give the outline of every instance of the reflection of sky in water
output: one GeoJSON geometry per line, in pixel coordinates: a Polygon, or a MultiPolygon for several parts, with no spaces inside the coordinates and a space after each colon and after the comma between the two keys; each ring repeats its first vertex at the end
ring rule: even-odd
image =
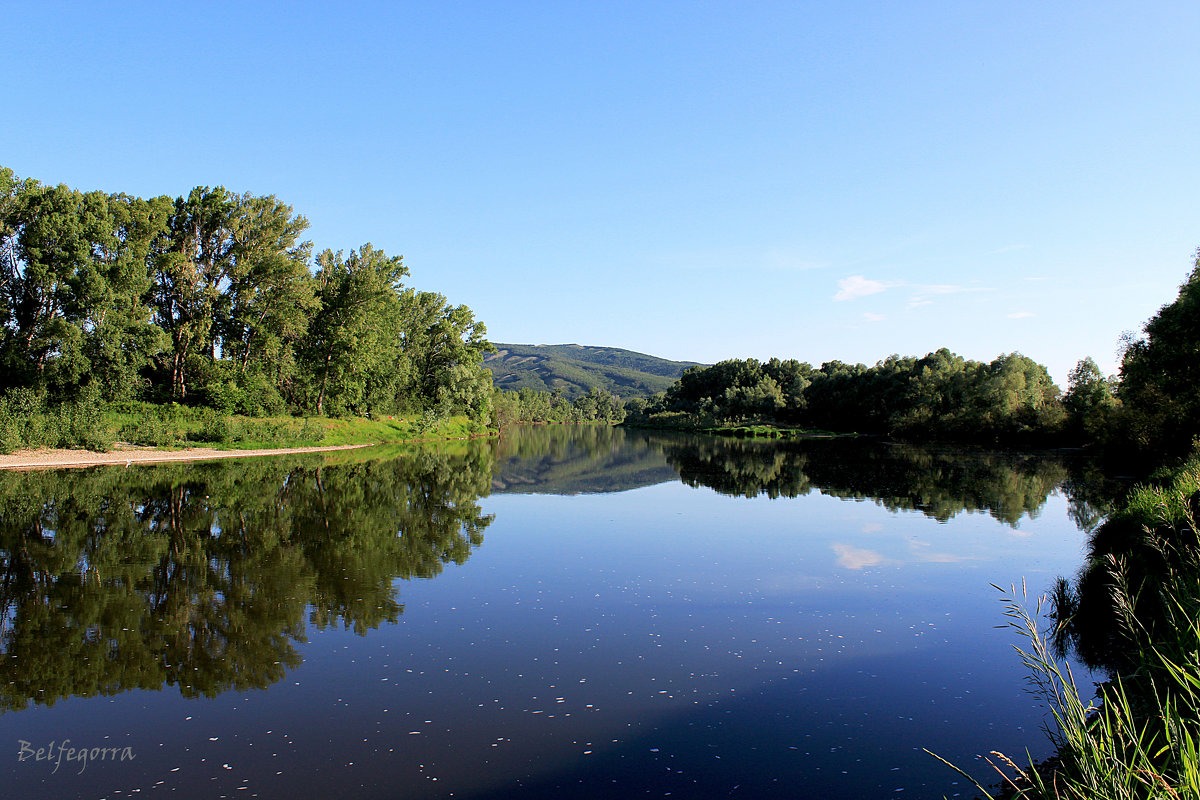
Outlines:
{"type": "Polygon", "coordinates": [[[614,495],[493,495],[480,503],[496,519],[469,560],[430,580],[397,581],[401,620],[362,636],[309,629],[303,664],[266,691],[228,692],[212,700],[187,701],[170,691],[70,700],[31,713],[0,717],[0,736],[13,746],[7,775],[56,796],[94,796],[114,782],[125,792],[164,788],[173,796],[506,797],[743,796],[914,797],[973,795],[949,770],[921,751],[925,746],[982,776],[977,752],[1049,753],[1008,632],[992,583],[1047,588],[1055,575],[1073,573],[1082,558],[1082,536],[1067,522],[1064,499],[1052,496],[1040,515],[1014,531],[981,514],[961,514],[943,524],[915,512],[891,513],[876,505],[811,494],[796,499],[734,498],[667,482],[614,495]],[[50,775],[47,768],[15,763],[16,739],[44,741],[69,736],[83,744],[133,744],[138,766],[94,764],[81,776],[50,775]]]}
{"type": "Polygon", "coordinates": [[[984,515],[962,515],[942,525],[916,513],[891,514],[877,507],[816,496],[787,500],[730,498],[672,483],[611,497],[529,498],[491,497],[484,508],[498,517],[483,548],[454,575],[409,591],[404,627],[441,608],[474,609],[457,622],[428,622],[447,636],[429,644],[441,656],[516,680],[475,696],[504,737],[505,767],[479,763],[473,770],[528,775],[532,784],[570,789],[584,757],[606,762],[593,776],[616,774],[621,791],[637,791],[640,776],[675,769],[662,786],[685,796],[723,796],[737,785],[753,793],[801,781],[816,794],[851,797],[897,790],[955,794],[954,776],[919,750],[927,746],[970,766],[973,754],[995,748],[1046,750],[1008,633],[995,631],[1001,611],[990,582],[1048,581],[1078,564],[1082,537],[1065,521],[1065,504],[1055,497],[1039,520],[1026,520],[1029,535],[1019,538],[984,515]],[[840,557],[879,552],[879,560],[849,572],[840,557]],[[524,610],[520,621],[507,617],[511,607],[524,610]]]}

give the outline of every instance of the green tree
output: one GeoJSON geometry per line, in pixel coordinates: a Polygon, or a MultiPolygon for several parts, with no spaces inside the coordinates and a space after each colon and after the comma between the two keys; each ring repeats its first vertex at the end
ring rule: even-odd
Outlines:
{"type": "Polygon", "coordinates": [[[1196,388],[1200,383],[1200,251],[1197,252],[1194,268],[1180,288],[1177,298],[1160,309],[1144,326],[1144,336],[1130,343],[1122,359],[1118,395],[1127,412],[1124,419],[1136,449],[1157,450],[1169,455],[1181,455],[1191,448],[1200,433],[1200,396],[1196,388]]]}
{"type": "Polygon", "coordinates": [[[137,383],[137,372],[162,345],[142,299],[148,285],[147,259],[165,218],[162,204],[95,192],[81,193],[62,186],[43,188],[27,181],[3,204],[7,239],[2,251],[6,275],[1,306],[7,312],[3,349],[9,384],[50,389],[58,399],[68,399],[88,389],[107,399],[128,395],[137,383]]]}
{"type": "Polygon", "coordinates": [[[155,261],[154,279],[150,294],[155,322],[170,338],[170,347],[162,365],[169,376],[169,394],[173,399],[187,398],[191,376],[201,359],[215,360],[216,343],[215,322],[226,300],[225,294],[235,262],[238,198],[222,188],[197,187],[185,198],[178,198],[167,222],[167,238],[155,261]]]}
{"type": "Polygon", "coordinates": [[[613,423],[622,421],[625,417],[624,406],[620,398],[603,389],[592,386],[587,394],[576,399],[573,403],[574,408],[578,415],[580,421],[595,421],[613,423]]]}
{"type": "Polygon", "coordinates": [[[498,430],[505,428],[522,420],[520,400],[516,392],[494,388],[492,404],[492,427],[498,430]]]}
{"type": "Polygon", "coordinates": [[[94,197],[87,198],[61,185],[49,188],[33,187],[21,193],[10,213],[9,223],[15,231],[14,256],[10,279],[5,284],[12,336],[9,343],[13,350],[7,362],[16,372],[18,383],[44,387],[49,379],[78,377],[85,369],[80,362],[82,333],[69,317],[78,317],[83,304],[76,293],[87,283],[92,259],[91,244],[104,225],[104,208],[98,208],[94,197]],[[61,375],[47,375],[47,367],[61,375]]]}
{"type": "Polygon", "coordinates": [[[441,404],[447,412],[466,412],[478,420],[490,415],[491,392],[484,390],[491,377],[481,364],[484,354],[495,352],[495,348],[486,338],[486,328],[466,305],[450,306],[443,295],[409,289],[400,297],[403,321],[399,349],[400,362],[396,370],[406,378],[401,390],[406,397],[426,408],[441,404]]]}
{"type": "Polygon", "coordinates": [[[273,196],[255,197],[247,194],[238,199],[238,213],[233,229],[233,264],[230,271],[224,315],[218,322],[222,355],[233,363],[237,385],[257,395],[252,410],[277,410],[295,375],[295,347],[307,331],[309,321],[317,310],[316,283],[310,271],[311,243],[298,240],[308,224],[304,217],[293,214],[292,208],[273,196]]]}
{"type": "Polygon", "coordinates": [[[1119,404],[1115,396],[1116,382],[1105,377],[1095,362],[1089,357],[1085,357],[1073,368],[1068,377],[1068,387],[1062,398],[1062,405],[1068,416],[1067,424],[1071,435],[1081,441],[1093,442],[1103,438],[1111,425],[1113,416],[1119,404]]]}
{"type": "Polygon", "coordinates": [[[947,432],[956,424],[964,409],[967,387],[980,367],[977,362],[969,362],[944,347],[915,361],[901,365],[897,362],[900,387],[904,397],[890,420],[890,430],[903,435],[924,433],[932,429],[940,428],[947,432]]]}
{"type": "Polygon", "coordinates": [[[767,375],[762,375],[752,384],[739,384],[726,389],[721,398],[720,408],[724,417],[732,419],[755,419],[772,420],[775,416],[786,404],[781,388],[775,380],[767,375]]]}
{"type": "Polygon", "coordinates": [[[99,384],[102,398],[112,400],[132,397],[140,388],[140,374],[167,345],[166,336],[151,320],[152,313],[146,302],[156,250],[165,235],[167,218],[172,207],[169,198],[159,197],[148,200],[120,194],[109,196],[107,203],[111,233],[96,249],[97,271],[93,283],[96,302],[92,303],[84,325],[91,333],[84,345],[90,379],[99,384]]]}
{"type": "Polygon", "coordinates": [[[1018,353],[998,357],[990,365],[993,391],[998,391],[1002,406],[1002,426],[1010,433],[1021,435],[1051,435],[1059,431],[1066,417],[1059,400],[1061,393],[1044,366],[1018,353]]]}
{"type": "Polygon", "coordinates": [[[394,369],[401,322],[399,296],[403,278],[409,274],[400,255],[391,257],[367,243],[343,257],[342,252],[324,251],[317,256],[317,293],[320,309],[311,323],[303,346],[311,403],[319,415],[325,413],[328,398],[335,397],[338,411],[365,407],[373,377],[378,391],[379,382],[389,382],[388,371],[394,369]]]}

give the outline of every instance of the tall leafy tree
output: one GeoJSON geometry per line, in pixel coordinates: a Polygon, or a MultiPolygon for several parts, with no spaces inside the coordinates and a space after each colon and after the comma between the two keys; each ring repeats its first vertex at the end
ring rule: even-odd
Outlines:
{"type": "Polygon", "coordinates": [[[1091,441],[1104,438],[1118,406],[1115,395],[1116,381],[1105,377],[1093,359],[1086,357],[1078,362],[1068,376],[1068,387],[1062,398],[1062,405],[1068,416],[1068,425],[1072,436],[1078,440],[1091,441]]]}
{"type": "Polygon", "coordinates": [[[151,282],[151,273],[156,251],[165,235],[167,218],[171,208],[170,198],[159,197],[148,200],[124,195],[112,195],[107,198],[108,226],[104,235],[94,245],[94,267],[87,279],[89,304],[83,324],[88,333],[84,348],[91,380],[97,384],[103,397],[109,400],[134,396],[140,389],[140,373],[166,345],[166,336],[151,320],[151,312],[145,301],[151,282]]]}
{"type": "Polygon", "coordinates": [[[81,274],[88,270],[91,253],[90,239],[104,223],[95,219],[98,211],[91,202],[85,210],[81,194],[61,185],[56,187],[29,187],[15,200],[8,219],[15,235],[10,276],[4,285],[11,333],[9,365],[21,383],[45,385],[47,366],[62,366],[61,361],[72,362],[78,354],[80,333],[68,321],[68,313],[77,311],[79,304],[74,296],[81,274]]]}
{"type": "Polygon", "coordinates": [[[164,219],[162,202],[74,191],[64,186],[42,187],[26,182],[5,206],[5,221],[3,307],[6,313],[3,347],[9,383],[51,389],[58,397],[68,397],[88,388],[107,399],[126,395],[135,388],[138,370],[159,347],[160,337],[150,323],[142,298],[148,284],[147,260],[164,219]]]}
{"type": "Polygon", "coordinates": [[[450,306],[442,294],[407,290],[401,298],[403,325],[401,333],[399,371],[408,377],[404,391],[407,397],[427,407],[439,405],[448,412],[464,411],[476,419],[484,419],[491,411],[490,374],[480,365],[483,355],[496,350],[486,339],[486,328],[466,305],[450,306]]]}
{"type": "Polygon", "coordinates": [[[1118,395],[1128,411],[1127,421],[1138,446],[1145,448],[1162,448],[1173,454],[1179,454],[1191,447],[1200,434],[1200,349],[1200,252],[1198,252],[1193,270],[1181,286],[1177,298],[1160,309],[1144,326],[1144,337],[1131,342],[1123,356],[1120,372],[1121,381],[1118,395]]]}
{"type": "Polygon", "coordinates": [[[367,243],[343,257],[342,252],[323,251],[317,257],[317,293],[320,309],[310,325],[303,347],[311,404],[318,414],[325,413],[328,399],[335,395],[339,408],[358,408],[366,403],[372,377],[378,379],[395,361],[395,345],[399,336],[400,312],[398,296],[408,272],[400,255],[391,257],[367,243]]]}
{"type": "Polygon", "coordinates": [[[968,424],[986,437],[995,439],[1024,435],[1039,430],[1053,430],[1062,423],[1063,413],[1058,402],[1059,391],[1045,367],[1018,352],[999,356],[980,370],[967,391],[967,406],[974,414],[974,418],[968,418],[968,424]]]}
{"type": "Polygon", "coordinates": [[[203,354],[210,360],[215,357],[215,321],[227,301],[225,293],[231,278],[237,244],[235,236],[239,210],[238,198],[222,188],[197,187],[185,198],[178,198],[167,222],[168,237],[156,260],[154,279],[150,295],[156,324],[170,337],[170,346],[162,365],[169,374],[169,395],[180,400],[187,397],[195,360],[203,354]]]}
{"type": "Polygon", "coordinates": [[[217,321],[222,355],[233,362],[239,381],[245,383],[251,373],[258,373],[268,379],[277,390],[284,388],[295,372],[294,347],[306,333],[309,320],[317,310],[316,283],[309,269],[312,244],[299,239],[309,223],[274,196],[256,197],[247,194],[238,199],[236,215],[232,227],[232,258],[223,316],[217,321]]]}
{"type": "Polygon", "coordinates": [[[0,352],[5,358],[3,373],[10,380],[15,379],[18,366],[10,357],[15,354],[17,337],[14,315],[15,307],[19,299],[22,265],[17,246],[17,236],[21,223],[18,213],[22,198],[37,188],[37,182],[30,179],[20,180],[10,168],[0,168],[0,352]]]}
{"type": "Polygon", "coordinates": [[[76,192],[65,186],[44,187],[0,167],[0,390],[17,386],[51,390],[51,399],[69,399],[82,393],[107,399],[135,396],[148,376],[159,395],[251,412],[283,409],[285,396],[295,408],[363,412],[412,408],[490,417],[492,390],[479,358],[491,349],[483,326],[466,306],[452,306],[439,294],[405,289],[403,260],[366,245],[346,256],[326,250],[318,258],[316,275],[310,269],[311,244],[301,239],[308,222],[275,196],[235,195],[223,188],[198,187],[176,200],[76,192]]]}

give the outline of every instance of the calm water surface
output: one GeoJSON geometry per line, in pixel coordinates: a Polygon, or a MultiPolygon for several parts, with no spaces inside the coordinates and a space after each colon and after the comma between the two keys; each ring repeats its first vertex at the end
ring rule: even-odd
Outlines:
{"type": "Polygon", "coordinates": [[[0,671],[0,745],[5,797],[231,797],[462,798],[971,797],[970,787],[922,747],[986,776],[980,753],[1049,754],[1039,701],[1029,694],[992,583],[1045,591],[1056,576],[1077,571],[1086,537],[1074,520],[1094,521],[1095,510],[1066,492],[1068,467],[1050,458],[983,455],[847,441],[784,443],[674,436],[615,428],[518,428],[503,439],[434,450],[401,449],[204,464],[0,474],[0,671]]]}

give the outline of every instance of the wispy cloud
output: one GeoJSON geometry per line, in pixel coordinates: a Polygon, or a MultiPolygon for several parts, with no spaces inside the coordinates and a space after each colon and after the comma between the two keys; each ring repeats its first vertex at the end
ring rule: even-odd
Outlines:
{"type": "Polygon", "coordinates": [[[850,277],[838,280],[839,291],[834,295],[834,301],[845,301],[880,293],[889,288],[893,285],[879,281],[868,279],[860,275],[850,276],[850,277]]]}
{"type": "Polygon", "coordinates": [[[909,308],[927,305],[933,302],[932,297],[965,293],[988,292],[995,290],[990,287],[974,287],[951,284],[926,284],[922,285],[912,285],[913,292],[908,303],[909,308]]]}
{"type": "Polygon", "coordinates": [[[1028,249],[1029,246],[1024,244],[1011,244],[994,249],[985,253],[985,256],[999,255],[1004,253],[1028,249]]]}
{"type": "Polygon", "coordinates": [[[1026,311],[1017,311],[1007,315],[1008,318],[1013,319],[1020,319],[1033,317],[1036,315],[1032,312],[1026,311]]]}
{"type": "Polygon", "coordinates": [[[886,320],[886,315],[867,312],[862,315],[869,322],[878,322],[886,320]]]}
{"type": "MultiPolygon", "coordinates": [[[[932,303],[935,297],[966,293],[988,292],[995,291],[993,287],[969,286],[954,284],[918,284],[903,282],[886,282],[867,278],[861,275],[854,275],[837,281],[839,288],[833,299],[837,301],[847,301],[881,293],[890,289],[902,287],[910,289],[911,293],[907,306],[912,308],[932,303]]],[[[883,317],[877,314],[863,314],[868,321],[881,321],[883,317]]]]}
{"type": "Polygon", "coordinates": [[[930,563],[954,563],[970,560],[972,557],[941,552],[932,551],[932,543],[912,538],[909,542],[909,548],[916,561],[930,563]]]}

